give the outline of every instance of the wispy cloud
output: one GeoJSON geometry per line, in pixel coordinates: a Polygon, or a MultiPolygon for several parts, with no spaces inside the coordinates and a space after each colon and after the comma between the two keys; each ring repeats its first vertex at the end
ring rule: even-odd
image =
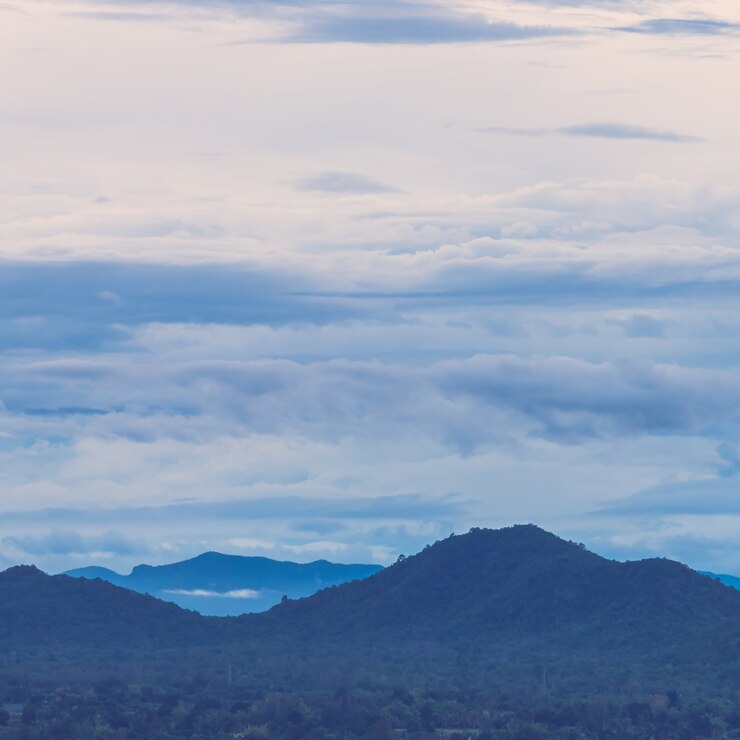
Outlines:
{"type": "Polygon", "coordinates": [[[444,3],[384,0],[371,4],[356,2],[338,2],[331,0],[262,1],[224,0],[214,3],[207,0],[185,0],[167,5],[156,2],[141,2],[126,0],[116,9],[117,2],[103,9],[75,11],[74,16],[93,19],[129,22],[176,20],[178,4],[180,12],[195,9],[212,13],[232,12],[244,17],[275,23],[277,27],[288,27],[287,32],[279,31],[271,38],[272,42],[323,44],[333,43],[423,45],[462,43],[508,42],[572,35],[580,32],[569,27],[539,24],[525,25],[503,20],[492,20],[481,13],[467,12],[444,3]]]}
{"type": "Polygon", "coordinates": [[[397,193],[398,189],[356,173],[336,172],[324,172],[299,181],[296,186],[298,190],[308,192],[319,192],[353,194],[397,193]]]}
{"type": "Polygon", "coordinates": [[[614,502],[595,511],[599,515],[669,517],[682,515],[701,516],[713,516],[740,515],[740,482],[735,478],[710,477],[702,479],[666,484],[646,489],[632,496],[614,502]]]}
{"type": "MultiPolygon", "coordinates": [[[[98,508],[67,508],[20,511],[6,511],[2,513],[3,521],[29,523],[51,521],[67,523],[106,523],[113,516],[124,520],[129,524],[138,522],[213,521],[235,521],[275,519],[285,519],[287,515],[296,520],[356,520],[413,519],[423,517],[450,517],[464,510],[467,505],[457,497],[437,500],[416,494],[401,494],[392,496],[380,496],[373,498],[355,497],[342,500],[285,496],[224,501],[183,503],[158,506],[129,506],[112,509],[98,508]]],[[[69,537],[74,547],[84,547],[86,552],[90,549],[79,537],[79,535],[59,535],[63,547],[67,547],[65,537],[69,537]]],[[[37,542],[56,542],[57,532],[37,542]]],[[[35,546],[37,539],[29,539],[26,545],[35,546]]]]}
{"type": "Polygon", "coordinates": [[[146,552],[147,548],[142,541],[133,539],[119,532],[109,531],[101,536],[89,537],[84,537],[74,530],[54,530],[45,534],[22,536],[10,536],[2,539],[2,547],[21,553],[34,556],[57,555],[76,555],[87,554],[124,556],[146,552]]]}
{"type": "Polygon", "coordinates": [[[738,24],[711,19],[699,18],[659,18],[645,20],[634,25],[616,29],[627,32],[650,35],[708,35],[712,36],[737,32],[740,28],[738,24]]]}
{"type": "Polygon", "coordinates": [[[251,589],[239,589],[222,592],[209,590],[199,589],[190,590],[184,589],[166,589],[163,593],[174,595],[197,597],[216,598],[239,599],[255,599],[261,596],[261,592],[251,589]]]}
{"type": "Polygon", "coordinates": [[[436,5],[424,5],[402,4],[395,7],[385,6],[377,10],[369,6],[349,6],[349,10],[340,6],[336,10],[326,5],[322,10],[309,13],[298,23],[296,30],[283,37],[285,41],[307,43],[410,44],[415,45],[458,43],[506,42],[572,35],[576,33],[573,29],[553,26],[529,26],[506,22],[492,22],[481,14],[447,11],[436,5]]]}
{"type": "Polygon", "coordinates": [[[483,133],[496,133],[516,136],[535,137],[562,136],[596,138],[618,140],[639,140],[676,143],[694,143],[702,141],[701,137],[692,136],[669,131],[627,124],[610,122],[596,122],[549,128],[519,128],[495,126],[478,129],[483,133]]]}

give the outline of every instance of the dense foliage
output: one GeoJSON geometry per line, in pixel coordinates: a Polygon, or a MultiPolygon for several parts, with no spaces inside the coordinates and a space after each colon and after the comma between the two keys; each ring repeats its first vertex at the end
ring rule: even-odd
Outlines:
{"type": "Polygon", "coordinates": [[[368,579],[327,589],[312,597],[284,603],[267,613],[231,619],[207,618],[103,582],[46,576],[32,568],[15,568],[0,575],[0,737],[118,738],[219,737],[321,738],[466,737],[495,738],[669,738],[740,737],[740,593],[664,559],[622,564],[608,561],[532,526],[495,531],[478,530],[437,543],[368,579]]]}

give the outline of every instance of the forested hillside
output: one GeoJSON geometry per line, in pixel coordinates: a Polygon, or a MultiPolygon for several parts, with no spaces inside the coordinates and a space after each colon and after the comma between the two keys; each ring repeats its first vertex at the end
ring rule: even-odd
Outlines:
{"type": "Polygon", "coordinates": [[[329,588],[307,598],[286,601],[269,612],[235,618],[208,618],[101,581],[46,575],[31,567],[13,568],[0,575],[0,691],[6,704],[0,718],[10,737],[120,737],[233,737],[340,738],[469,736],[508,738],[549,737],[729,737],[740,722],[736,677],[740,674],[740,593],[673,561],[655,560],[625,563],[610,561],[531,525],[494,531],[476,530],[441,541],[364,580],[329,588]]]}

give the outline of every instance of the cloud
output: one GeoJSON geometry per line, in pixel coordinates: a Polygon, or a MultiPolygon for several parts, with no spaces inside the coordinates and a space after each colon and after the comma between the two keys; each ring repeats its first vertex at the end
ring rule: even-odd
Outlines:
{"type": "Polygon", "coordinates": [[[3,538],[2,543],[3,547],[8,548],[20,553],[36,556],[57,555],[73,555],[88,554],[121,556],[144,553],[148,549],[144,543],[138,540],[134,540],[123,534],[112,531],[96,537],[83,537],[77,531],[63,530],[55,530],[42,535],[12,536],[3,538]]]}
{"type": "Polygon", "coordinates": [[[466,455],[494,443],[534,436],[569,445],[583,439],[649,434],[695,434],[731,421],[740,408],[740,383],[733,371],[700,369],[643,361],[594,362],[568,356],[480,355],[422,365],[394,362],[333,360],[310,362],[280,360],[180,362],[165,367],[143,362],[122,368],[119,363],[97,363],[92,381],[70,384],[69,366],[59,376],[56,362],[14,366],[13,378],[4,381],[14,392],[7,395],[5,424],[35,429],[37,434],[84,434],[147,443],[166,438],[206,442],[216,433],[232,435],[284,435],[336,444],[343,438],[403,440],[420,435],[466,455]],[[94,410],[94,412],[64,415],[64,410],[94,410]]]}
{"type": "Polygon", "coordinates": [[[165,589],[164,593],[175,595],[196,597],[242,599],[253,599],[261,597],[261,592],[250,589],[239,589],[223,592],[200,589],[189,590],[183,589],[165,589]]]}
{"type": "Polygon", "coordinates": [[[399,4],[394,10],[389,4],[378,11],[369,6],[350,6],[349,11],[341,8],[330,10],[328,5],[321,10],[309,13],[299,24],[296,30],[284,37],[283,41],[309,43],[417,44],[504,42],[572,35],[576,32],[571,29],[546,26],[526,26],[508,22],[492,22],[480,14],[447,11],[436,5],[415,6],[410,4],[399,4]]]}
{"type": "Polygon", "coordinates": [[[395,188],[383,184],[359,174],[336,172],[325,172],[300,181],[297,185],[298,190],[309,192],[343,193],[350,194],[369,194],[398,192],[395,188]]]}
{"type": "Polygon", "coordinates": [[[591,363],[564,357],[535,358],[479,357],[467,361],[440,364],[441,387],[454,397],[461,395],[476,403],[515,410],[534,424],[529,432],[559,441],[606,435],[665,433],[691,433],[735,414],[740,400],[740,385],[733,382],[731,373],[708,373],[715,392],[708,392],[706,387],[691,370],[675,367],[626,362],[610,363],[591,363]]]}
{"type": "MultiPolygon", "coordinates": [[[[320,553],[354,558],[411,547],[471,524],[547,519],[552,524],[667,480],[699,481],[702,488],[676,493],[677,506],[697,512],[703,492],[718,510],[731,505],[740,414],[737,365],[740,191],[730,150],[734,141],[731,67],[696,54],[729,53],[735,12],[726,2],[711,24],[681,22],[707,16],[700,2],[550,0],[539,3],[281,2],[210,0],[69,2],[50,4],[42,25],[8,15],[11,63],[29,73],[5,90],[1,127],[11,146],[0,180],[1,253],[27,262],[0,262],[0,462],[3,472],[3,535],[30,549],[71,552],[34,556],[56,567],[79,565],[109,528],[145,538],[156,560],[170,560],[238,540],[263,543],[267,554],[320,553]],[[472,131],[501,104],[515,111],[519,136],[488,138],[472,131]],[[65,9],[105,11],[108,21],[64,15],[65,9]],[[53,66],[23,64],[40,47],[53,66]],[[264,70],[235,80],[234,68],[264,70]],[[113,63],[136,46],[131,65],[113,63]],[[42,543],[48,530],[65,535],[42,543]]],[[[623,514],[591,518],[623,532],[660,514],[623,514]]],[[[638,505],[669,511],[671,492],[638,505]]],[[[106,554],[107,564],[134,564],[138,554],[106,554]]]]}
{"type": "Polygon", "coordinates": [[[627,319],[614,322],[622,328],[626,336],[637,338],[655,338],[663,336],[664,327],[661,321],[651,316],[644,314],[636,314],[627,319]]]}
{"type": "Polygon", "coordinates": [[[637,140],[673,143],[695,143],[703,140],[699,137],[691,136],[668,131],[621,123],[611,122],[596,122],[551,128],[528,128],[486,127],[479,130],[483,133],[498,133],[516,136],[535,137],[560,136],[596,138],[619,140],[637,140]]]}
{"type": "Polygon", "coordinates": [[[49,350],[68,348],[83,350],[111,348],[131,340],[127,327],[154,322],[203,322],[242,324],[321,323],[327,321],[345,321],[363,313],[345,301],[308,296],[306,279],[287,272],[242,266],[210,265],[188,266],[123,262],[88,262],[46,263],[2,262],[0,266],[0,290],[4,297],[0,309],[0,349],[37,347],[49,350]]]}
{"type": "Polygon", "coordinates": [[[698,137],[688,136],[668,131],[664,131],[631,125],[606,122],[608,123],[592,123],[569,126],[560,129],[565,135],[601,138],[662,141],[676,143],[684,143],[702,141],[698,137]]]}
{"type": "Polygon", "coordinates": [[[340,43],[423,45],[460,43],[507,42],[578,34],[574,29],[540,24],[522,25],[508,21],[491,21],[485,15],[451,8],[443,3],[398,1],[394,2],[382,1],[371,4],[356,2],[336,2],[332,0],[312,0],[248,2],[241,0],[224,0],[214,3],[207,0],[184,0],[169,6],[152,1],[138,2],[134,0],[123,4],[132,10],[75,11],[74,15],[93,19],[131,22],[176,20],[172,7],[207,9],[213,13],[234,12],[242,16],[289,26],[291,30],[272,37],[271,42],[300,43],[340,43]],[[168,9],[168,14],[151,11],[159,5],[168,9]]]}
{"type": "MultiPolygon", "coordinates": [[[[465,502],[455,498],[437,499],[425,497],[418,494],[400,494],[370,498],[358,496],[341,500],[317,497],[307,498],[288,496],[207,502],[193,502],[152,506],[104,508],[62,508],[3,512],[2,521],[30,523],[53,520],[62,523],[105,523],[113,517],[123,519],[130,525],[138,523],[171,523],[181,521],[241,521],[275,519],[285,520],[287,512],[292,520],[362,520],[405,519],[449,517],[459,513],[465,509],[465,502]]],[[[78,536],[64,534],[60,541],[65,542],[68,536],[74,547],[87,547],[78,536]]],[[[36,541],[32,538],[27,544],[32,547],[36,541]]],[[[56,533],[48,540],[55,543],[56,533]]]]}
{"type": "Polygon", "coordinates": [[[620,516],[658,517],[687,515],[696,516],[715,516],[740,515],[740,481],[735,475],[727,477],[706,477],[702,479],[663,484],[645,489],[634,495],[611,503],[595,511],[597,515],[620,516]]]}
{"type": "Polygon", "coordinates": [[[691,18],[660,18],[646,20],[634,25],[617,29],[626,32],[650,35],[708,35],[712,36],[737,32],[740,28],[738,24],[711,19],[691,18]]]}

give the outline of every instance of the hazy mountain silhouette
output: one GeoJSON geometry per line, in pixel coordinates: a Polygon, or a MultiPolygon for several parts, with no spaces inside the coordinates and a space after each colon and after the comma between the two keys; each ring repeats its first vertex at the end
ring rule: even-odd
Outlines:
{"type": "Polygon", "coordinates": [[[98,578],[131,590],[152,595],[206,615],[225,616],[264,611],[278,603],[285,594],[292,599],[308,596],[323,588],[353,580],[365,578],[381,570],[381,566],[362,564],[346,565],[320,560],[305,564],[274,560],[263,557],[250,557],[208,552],[188,560],[160,566],[137,565],[128,576],[105,568],[93,566],[67,571],[64,575],[89,579],[98,578]]]}

